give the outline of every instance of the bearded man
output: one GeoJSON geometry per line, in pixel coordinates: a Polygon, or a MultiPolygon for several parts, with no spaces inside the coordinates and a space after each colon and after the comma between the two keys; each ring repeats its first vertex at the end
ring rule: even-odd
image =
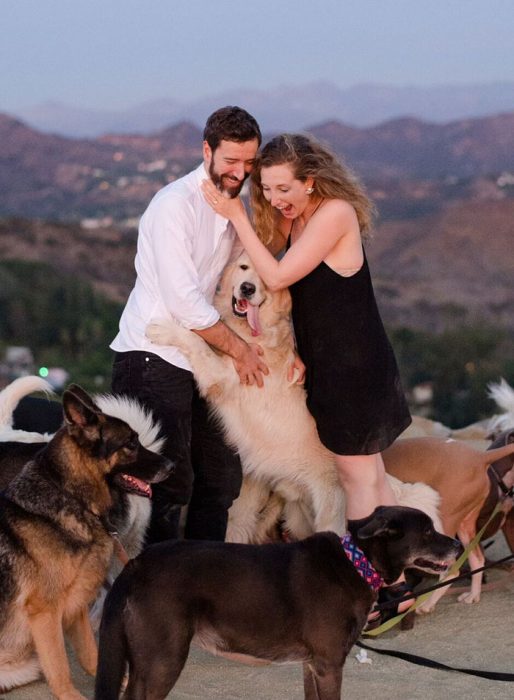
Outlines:
{"type": "Polygon", "coordinates": [[[184,537],[191,539],[224,540],[229,507],[239,493],[242,476],[239,458],[225,443],[220,429],[210,417],[205,401],[199,396],[188,361],[177,347],[152,345],[145,335],[145,328],[152,319],[171,316],[183,326],[199,334],[206,342],[232,357],[241,382],[261,386],[268,369],[259,357],[259,348],[246,343],[223,323],[212,303],[223,268],[240,247],[234,229],[228,220],[216,214],[206,202],[201,189],[201,182],[210,176],[222,196],[237,197],[252,168],[262,138],[256,119],[243,109],[230,105],[214,112],[208,119],[204,130],[203,163],[196,169],[158,191],[141,218],[135,262],[137,278],[121,317],[119,332],[110,347],[115,351],[112,380],[112,392],[138,399],[159,421],[166,440],[164,452],[175,464],[175,470],[165,482],[154,486],[152,512],[148,542],[178,537],[180,508],[188,503],[184,537]]]}

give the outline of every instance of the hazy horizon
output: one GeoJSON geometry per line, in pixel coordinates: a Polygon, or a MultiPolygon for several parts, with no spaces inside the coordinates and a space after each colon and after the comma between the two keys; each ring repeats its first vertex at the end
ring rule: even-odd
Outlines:
{"type": "Polygon", "coordinates": [[[465,81],[445,83],[419,84],[409,83],[401,84],[373,81],[366,81],[342,86],[333,81],[321,79],[304,82],[296,82],[271,84],[265,88],[251,88],[247,85],[234,85],[229,88],[220,91],[212,90],[190,98],[171,95],[158,95],[144,99],[135,99],[130,103],[113,106],[108,106],[101,104],[94,106],[69,100],[50,97],[39,102],[33,102],[18,106],[11,111],[22,111],[36,106],[59,105],[93,111],[125,111],[148,104],[170,101],[174,101],[178,104],[184,105],[217,97],[219,94],[248,91],[257,92],[273,92],[285,88],[296,90],[309,86],[326,84],[331,85],[343,91],[364,88],[388,88],[409,90],[466,88],[467,87],[485,87],[506,85],[514,87],[514,75],[511,79],[484,81],[465,81]]]}
{"type": "Polygon", "coordinates": [[[407,0],[361,0],[358,5],[342,0],[320,0],[315,6],[311,0],[262,0],[252,5],[235,4],[230,0],[154,0],[146,4],[136,0],[75,0],[18,0],[2,7],[2,42],[0,46],[3,80],[0,111],[13,112],[43,103],[56,102],[82,108],[118,110],[161,99],[187,102],[234,90],[276,90],[282,85],[294,86],[327,81],[342,89],[365,84],[411,87],[512,83],[514,72],[512,33],[514,26],[514,3],[508,0],[435,0],[425,7],[407,0]]]}

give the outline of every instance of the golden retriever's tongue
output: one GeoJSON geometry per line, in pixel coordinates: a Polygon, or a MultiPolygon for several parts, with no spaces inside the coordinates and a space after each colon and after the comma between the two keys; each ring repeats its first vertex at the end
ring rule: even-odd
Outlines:
{"type": "Polygon", "coordinates": [[[247,311],[247,321],[250,326],[252,330],[252,336],[257,336],[261,334],[262,330],[260,325],[259,316],[259,307],[248,304],[247,311]]]}

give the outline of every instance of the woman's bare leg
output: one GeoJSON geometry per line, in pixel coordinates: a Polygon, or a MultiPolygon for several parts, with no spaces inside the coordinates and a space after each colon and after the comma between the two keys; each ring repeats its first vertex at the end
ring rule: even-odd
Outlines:
{"type": "Polygon", "coordinates": [[[369,455],[335,455],[335,459],[339,480],[345,494],[347,519],[358,519],[366,517],[371,514],[378,505],[396,505],[396,500],[394,494],[387,480],[383,461],[380,453],[369,455]]]}
{"type": "MultiPolygon", "coordinates": [[[[385,467],[380,453],[370,455],[335,455],[335,459],[339,480],[345,494],[347,520],[361,519],[368,516],[380,505],[397,505],[395,496],[386,477],[385,467]]],[[[406,601],[399,606],[399,612],[403,612],[411,606],[413,601],[406,601]]],[[[395,583],[405,582],[404,574],[395,583]]]]}

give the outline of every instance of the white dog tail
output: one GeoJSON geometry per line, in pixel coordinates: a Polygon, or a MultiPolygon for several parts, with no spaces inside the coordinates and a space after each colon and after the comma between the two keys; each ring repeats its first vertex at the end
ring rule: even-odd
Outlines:
{"type": "Polygon", "coordinates": [[[41,675],[41,668],[38,659],[35,654],[17,661],[5,662],[0,670],[0,686],[4,692],[32,682],[39,679],[41,675]]]}
{"type": "Polygon", "coordinates": [[[34,392],[43,392],[48,395],[55,393],[52,387],[47,381],[40,377],[32,375],[17,378],[0,392],[0,427],[12,427],[12,415],[20,400],[34,392]]]}
{"type": "Polygon", "coordinates": [[[491,431],[502,430],[509,430],[514,424],[514,389],[502,378],[500,383],[490,383],[488,386],[488,396],[493,399],[499,408],[503,410],[503,414],[494,417],[491,421],[489,428],[491,431]]]}
{"type": "Polygon", "coordinates": [[[387,479],[396,498],[398,505],[416,508],[422,511],[432,519],[436,531],[444,534],[440,512],[441,497],[437,491],[424,483],[418,482],[413,483],[403,482],[391,475],[387,474],[387,479]]]}

